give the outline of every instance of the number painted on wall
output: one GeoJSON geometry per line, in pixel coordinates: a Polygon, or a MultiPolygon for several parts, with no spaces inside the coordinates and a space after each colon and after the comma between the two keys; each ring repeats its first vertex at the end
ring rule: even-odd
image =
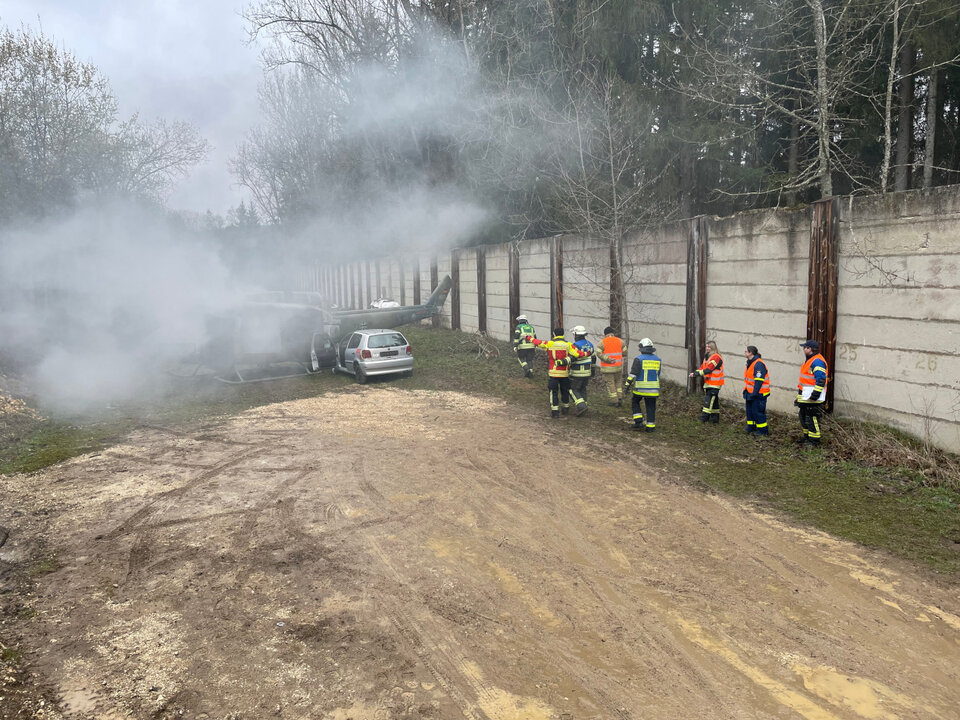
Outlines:
{"type": "Polygon", "coordinates": [[[929,372],[932,372],[936,371],[937,365],[937,359],[932,356],[926,356],[928,357],[918,359],[915,365],[916,369],[925,370],[929,372]]]}
{"type": "Polygon", "coordinates": [[[851,344],[842,344],[839,346],[838,355],[839,359],[844,359],[852,362],[856,361],[858,355],[856,346],[851,344]]]}

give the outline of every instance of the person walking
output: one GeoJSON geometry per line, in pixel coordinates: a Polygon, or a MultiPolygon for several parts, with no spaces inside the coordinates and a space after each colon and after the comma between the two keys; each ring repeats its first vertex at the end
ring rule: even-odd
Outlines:
{"type": "Polygon", "coordinates": [[[711,422],[715,425],[719,423],[720,415],[719,392],[724,383],[723,359],[718,352],[717,345],[714,341],[707,341],[705,345],[705,352],[704,359],[697,371],[689,374],[690,379],[697,376],[703,377],[704,387],[704,398],[701,416],[701,423],[711,422]]]}
{"type": "Polygon", "coordinates": [[[587,331],[581,324],[573,328],[574,341],[573,346],[581,353],[580,357],[573,360],[570,368],[571,396],[574,402],[574,413],[578,416],[582,415],[588,410],[587,399],[587,391],[589,382],[594,373],[595,349],[592,343],[586,339],[587,331]]]}
{"type": "Polygon", "coordinates": [[[639,344],[640,353],[633,361],[630,373],[627,378],[624,385],[625,390],[632,391],[632,415],[634,422],[633,430],[643,429],[647,432],[653,432],[656,426],[655,422],[656,404],[660,388],[660,380],[661,360],[655,353],[655,348],[650,338],[643,338],[639,344]]]}
{"type": "Polygon", "coordinates": [[[564,330],[561,326],[554,329],[552,340],[546,341],[527,336],[527,340],[535,347],[546,350],[548,361],[548,388],[552,418],[558,418],[560,414],[567,415],[569,411],[570,389],[570,366],[572,361],[579,357],[579,351],[564,339],[564,330]]]}
{"type": "Polygon", "coordinates": [[[749,345],[745,349],[746,366],[744,374],[744,383],[743,397],[745,402],[746,418],[746,433],[753,435],[758,438],[768,437],[768,425],[766,411],[767,398],[770,392],[770,379],[769,372],[756,346],[749,345]]]}
{"type": "Polygon", "coordinates": [[[604,336],[598,344],[596,355],[600,362],[600,373],[606,387],[609,405],[622,406],[623,392],[622,374],[623,362],[623,341],[615,333],[613,328],[609,326],[604,329],[604,336]]]}
{"type": "Polygon", "coordinates": [[[799,419],[804,435],[800,443],[816,447],[820,445],[822,435],[820,423],[826,398],[826,390],[828,379],[828,368],[825,360],[819,351],[819,343],[814,340],[808,340],[801,344],[806,360],[801,367],[795,404],[799,409],[799,419]]]}
{"type": "Polygon", "coordinates": [[[514,331],[513,348],[526,377],[532,377],[533,373],[533,361],[535,353],[534,346],[528,338],[536,339],[536,333],[533,327],[529,323],[526,314],[520,314],[515,319],[517,324],[514,331]]]}

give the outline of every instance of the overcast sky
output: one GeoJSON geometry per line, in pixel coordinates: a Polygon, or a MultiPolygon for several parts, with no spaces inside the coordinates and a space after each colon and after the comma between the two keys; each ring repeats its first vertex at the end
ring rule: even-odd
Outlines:
{"type": "Polygon", "coordinates": [[[94,64],[111,83],[124,117],[139,112],[144,121],[156,119],[183,120],[193,124],[213,146],[207,163],[198,167],[175,188],[169,203],[172,208],[203,212],[208,209],[221,214],[247,197],[228,173],[227,162],[249,127],[255,123],[257,114],[257,88],[262,72],[258,63],[259,47],[246,45],[246,26],[239,14],[249,0],[136,0],[124,2],[103,0],[1,0],[0,5],[0,24],[17,30],[23,24],[36,31],[41,24],[45,35],[82,60],[94,64]]]}

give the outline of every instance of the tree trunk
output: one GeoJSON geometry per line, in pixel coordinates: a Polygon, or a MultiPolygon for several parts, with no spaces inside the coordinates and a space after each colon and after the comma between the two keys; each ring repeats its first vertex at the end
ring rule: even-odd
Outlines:
{"type": "MultiPolygon", "coordinates": [[[[800,140],[799,125],[799,120],[794,116],[790,121],[790,131],[787,162],[788,182],[792,183],[796,180],[799,170],[799,144],[800,140]]],[[[796,206],[798,197],[796,189],[791,189],[786,194],[786,200],[788,207],[796,206]]],[[[794,101],[792,109],[796,110],[798,103],[794,101]]]]}
{"type": "Polygon", "coordinates": [[[814,17],[814,37],[817,60],[817,84],[816,97],[818,118],[817,125],[818,153],[818,170],[822,198],[833,196],[830,151],[832,108],[830,103],[828,82],[827,37],[826,19],[823,8],[822,0],[807,0],[814,17]]]}
{"type": "Polygon", "coordinates": [[[936,134],[938,114],[938,89],[939,71],[934,67],[929,74],[927,93],[926,122],[926,130],[923,177],[923,189],[930,189],[933,185],[933,176],[936,134]]]}
{"type": "Polygon", "coordinates": [[[900,78],[898,128],[896,144],[895,191],[904,191],[909,189],[911,172],[910,157],[913,135],[913,110],[914,82],[913,69],[915,54],[915,48],[912,42],[906,41],[903,46],[900,56],[900,78]]]}

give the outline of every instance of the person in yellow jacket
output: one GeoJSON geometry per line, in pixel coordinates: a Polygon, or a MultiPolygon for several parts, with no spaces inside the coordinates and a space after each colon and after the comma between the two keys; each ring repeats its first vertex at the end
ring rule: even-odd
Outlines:
{"type": "Polygon", "coordinates": [[[582,354],[579,350],[564,338],[564,331],[562,327],[554,328],[553,337],[549,342],[527,336],[527,341],[532,343],[535,347],[546,350],[548,359],[548,388],[551,410],[551,417],[556,418],[562,414],[567,415],[569,411],[570,397],[570,367],[573,360],[580,358],[582,354]]]}
{"type": "Polygon", "coordinates": [[[609,405],[618,407],[622,406],[623,396],[622,374],[623,370],[623,340],[615,334],[614,328],[607,326],[604,330],[604,336],[596,346],[596,355],[600,362],[600,373],[607,390],[609,405]]]}
{"type": "Polygon", "coordinates": [[[704,398],[701,416],[701,422],[719,423],[720,415],[719,392],[724,383],[723,359],[718,352],[717,345],[714,341],[706,341],[704,359],[697,371],[690,373],[689,378],[699,376],[703,378],[704,386],[704,398]]]}

